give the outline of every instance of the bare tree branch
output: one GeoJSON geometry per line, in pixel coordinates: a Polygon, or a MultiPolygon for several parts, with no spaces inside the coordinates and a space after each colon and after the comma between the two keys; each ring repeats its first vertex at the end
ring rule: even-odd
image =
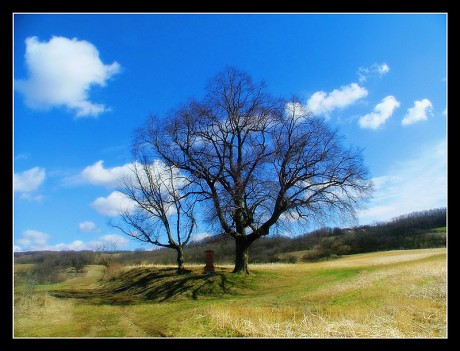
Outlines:
{"type": "Polygon", "coordinates": [[[132,173],[124,179],[124,186],[118,190],[136,204],[134,211],[119,211],[120,219],[118,223],[109,223],[114,227],[120,230],[125,234],[137,240],[157,246],[176,250],[177,256],[178,272],[182,272],[184,268],[183,248],[189,242],[196,225],[194,209],[196,196],[194,192],[188,193],[186,189],[192,184],[185,176],[181,175],[178,168],[164,163],[158,160],[152,162],[147,155],[143,153],[141,147],[135,149],[138,161],[134,162],[131,169],[132,173]]]}

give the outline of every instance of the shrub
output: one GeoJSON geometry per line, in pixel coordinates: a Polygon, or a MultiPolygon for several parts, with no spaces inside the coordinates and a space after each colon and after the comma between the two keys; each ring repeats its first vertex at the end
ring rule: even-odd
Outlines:
{"type": "Polygon", "coordinates": [[[308,252],[304,255],[302,256],[302,260],[312,262],[321,260],[328,256],[325,252],[319,249],[315,249],[308,252]]]}
{"type": "Polygon", "coordinates": [[[299,259],[298,258],[297,256],[292,255],[288,255],[285,260],[287,263],[291,263],[293,264],[297,263],[299,259]]]}

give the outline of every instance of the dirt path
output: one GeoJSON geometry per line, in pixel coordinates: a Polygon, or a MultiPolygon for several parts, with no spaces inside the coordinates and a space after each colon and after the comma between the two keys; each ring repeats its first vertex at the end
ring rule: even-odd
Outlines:
{"type": "Polygon", "coordinates": [[[133,321],[138,318],[131,310],[131,308],[121,307],[121,311],[120,318],[118,325],[124,329],[127,337],[147,337],[152,336],[138,324],[133,321]]]}

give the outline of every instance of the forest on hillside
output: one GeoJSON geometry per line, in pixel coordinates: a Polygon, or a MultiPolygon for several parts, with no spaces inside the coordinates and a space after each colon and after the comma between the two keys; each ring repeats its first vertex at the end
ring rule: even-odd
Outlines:
{"type": "MultiPolygon", "coordinates": [[[[343,255],[379,251],[399,249],[416,249],[442,247],[446,247],[447,215],[446,207],[424,211],[415,212],[397,217],[387,222],[349,228],[323,228],[295,237],[281,236],[277,235],[261,238],[250,247],[249,258],[249,263],[270,263],[281,262],[294,263],[304,261],[314,261],[337,258],[343,255]]],[[[86,264],[102,264],[106,265],[115,263],[123,265],[158,264],[175,264],[176,257],[174,250],[160,249],[149,251],[142,249],[138,249],[134,251],[112,251],[103,249],[99,251],[59,251],[15,252],[14,257],[15,263],[35,263],[35,274],[38,280],[45,282],[54,282],[59,280],[59,273],[64,269],[69,267],[78,272],[82,272],[86,264]]],[[[204,261],[204,251],[210,249],[215,251],[215,264],[234,263],[234,241],[217,236],[189,244],[184,250],[185,264],[197,263],[201,265],[204,261]]]]}
{"type": "MultiPolygon", "coordinates": [[[[425,211],[415,212],[397,217],[388,222],[350,228],[323,228],[295,237],[281,236],[277,235],[261,238],[250,247],[249,258],[250,263],[288,262],[295,263],[299,261],[298,255],[288,255],[292,252],[307,251],[299,259],[303,261],[314,261],[334,258],[341,255],[400,249],[415,249],[441,247],[446,246],[446,229],[447,223],[446,208],[440,208],[425,211]]],[[[232,263],[234,259],[234,244],[233,240],[217,237],[212,237],[197,243],[193,243],[184,249],[184,255],[187,263],[203,263],[203,250],[214,249],[216,263],[232,263]]],[[[173,250],[162,249],[153,251],[138,251],[124,254],[119,259],[125,263],[139,264],[144,262],[175,264],[175,256],[173,250]]]]}

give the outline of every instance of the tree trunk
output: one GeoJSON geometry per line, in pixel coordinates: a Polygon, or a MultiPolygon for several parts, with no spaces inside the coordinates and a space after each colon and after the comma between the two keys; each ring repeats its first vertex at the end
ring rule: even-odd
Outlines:
{"type": "Polygon", "coordinates": [[[235,266],[233,272],[234,273],[241,273],[250,274],[250,272],[248,266],[248,252],[249,244],[248,244],[246,236],[241,236],[243,237],[236,237],[235,240],[236,245],[235,254],[235,266]]]}
{"type": "Polygon", "coordinates": [[[177,246],[179,247],[176,247],[177,255],[177,267],[178,265],[177,273],[180,274],[184,272],[184,264],[183,249],[181,246],[177,246]]]}

